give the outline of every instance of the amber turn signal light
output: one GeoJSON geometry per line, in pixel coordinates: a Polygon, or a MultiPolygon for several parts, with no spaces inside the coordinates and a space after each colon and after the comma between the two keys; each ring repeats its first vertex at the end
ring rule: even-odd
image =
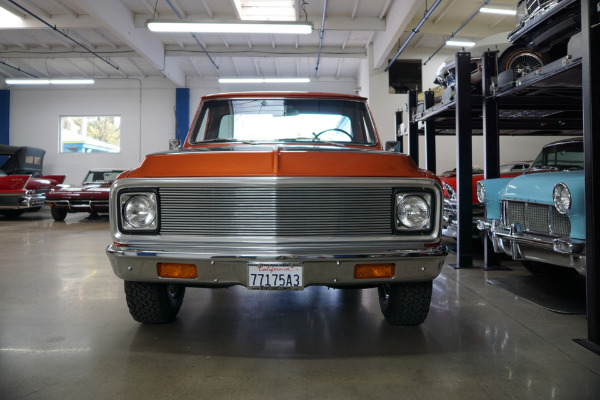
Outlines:
{"type": "Polygon", "coordinates": [[[387,278],[393,278],[395,275],[395,264],[359,264],[355,265],[354,274],[354,279],[364,279],[387,278]]]}
{"type": "Polygon", "coordinates": [[[157,266],[157,271],[159,276],[163,278],[176,278],[193,279],[198,277],[196,265],[192,264],[166,263],[158,263],[157,266]]]}

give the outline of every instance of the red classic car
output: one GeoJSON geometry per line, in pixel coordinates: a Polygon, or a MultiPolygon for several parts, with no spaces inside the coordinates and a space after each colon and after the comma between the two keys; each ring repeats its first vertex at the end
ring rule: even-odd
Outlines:
{"type": "MultiPolygon", "coordinates": [[[[443,186],[444,194],[444,207],[442,235],[452,237],[457,237],[457,196],[456,192],[457,184],[456,170],[445,172],[439,176],[443,186]]],[[[478,201],[476,191],[476,186],[478,182],[484,179],[484,171],[478,168],[473,168],[472,182],[473,224],[473,231],[474,237],[479,237],[479,231],[476,226],[477,220],[482,218],[484,214],[484,210],[482,204],[478,201]]],[[[500,165],[500,177],[514,177],[520,175],[526,171],[531,163],[528,161],[500,165]]]]}
{"type": "Polygon", "coordinates": [[[38,211],[45,203],[45,194],[57,185],[62,183],[66,177],[65,175],[50,175],[42,176],[43,158],[46,150],[27,146],[16,146],[0,145],[0,201],[0,214],[14,219],[27,211],[38,211]]]}
{"type": "Polygon", "coordinates": [[[58,187],[50,191],[46,196],[46,202],[50,205],[52,217],[56,221],[64,221],[68,212],[87,212],[93,215],[101,213],[108,213],[110,187],[118,175],[123,172],[122,170],[108,169],[94,169],[88,172],[82,183],[81,187],[69,187],[71,186],[58,187]]]}

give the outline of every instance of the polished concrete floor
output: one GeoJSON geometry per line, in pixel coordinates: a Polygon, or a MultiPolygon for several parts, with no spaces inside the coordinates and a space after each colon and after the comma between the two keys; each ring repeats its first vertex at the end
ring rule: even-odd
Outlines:
{"type": "Polygon", "coordinates": [[[0,399],[469,399],[600,399],[600,357],[572,340],[587,337],[587,321],[583,314],[562,314],[551,312],[487,283],[487,279],[528,274],[519,264],[510,264],[510,271],[485,271],[481,269],[455,269],[445,266],[440,277],[435,280],[432,307],[426,322],[419,327],[392,327],[382,320],[375,290],[347,291],[313,288],[291,293],[255,292],[240,288],[214,290],[189,288],[177,321],[169,325],[143,326],[131,319],[125,303],[122,281],[113,275],[104,250],[110,239],[107,220],[88,221],[85,214],[70,214],[64,223],[53,222],[47,209],[11,220],[0,217],[0,399]]]}

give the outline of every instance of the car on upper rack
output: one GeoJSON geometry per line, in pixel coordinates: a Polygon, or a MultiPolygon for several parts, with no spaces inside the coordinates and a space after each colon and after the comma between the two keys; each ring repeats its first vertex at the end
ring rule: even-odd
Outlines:
{"type": "Polygon", "coordinates": [[[432,293],[432,281],[439,275],[448,250],[441,242],[442,188],[439,179],[432,173],[418,168],[408,155],[384,150],[365,98],[353,95],[300,92],[266,92],[217,94],[203,97],[184,143],[180,148],[171,143],[171,151],[146,156],[139,167],[125,172],[112,184],[110,196],[110,224],[113,240],[106,250],[114,272],[123,281],[129,312],[135,320],[144,323],[163,323],[173,320],[181,307],[186,288],[196,287],[215,289],[238,285],[254,290],[302,290],[312,285],[343,289],[377,288],[381,310],[386,321],[395,325],[419,325],[428,316],[432,293]]]}
{"type": "Polygon", "coordinates": [[[567,54],[567,43],[569,38],[581,31],[581,5],[580,0],[520,0],[517,5],[517,16],[515,29],[508,34],[508,40],[515,45],[524,46],[534,51],[546,54],[549,61],[555,60],[567,54]]]}
{"type": "MultiPolygon", "coordinates": [[[[442,235],[447,237],[456,238],[458,226],[457,220],[458,216],[457,181],[456,169],[442,173],[439,177],[442,183],[444,191],[443,219],[442,228],[442,235]]],[[[480,233],[477,227],[477,222],[484,214],[483,205],[478,201],[476,191],[476,183],[484,179],[484,171],[478,167],[473,167],[472,172],[472,200],[473,228],[473,237],[478,238],[480,233]]],[[[511,162],[500,166],[500,177],[515,177],[525,172],[530,165],[531,161],[524,161],[520,162],[511,162]]]]}
{"type": "Polygon", "coordinates": [[[90,213],[90,217],[95,217],[99,214],[108,213],[109,209],[109,199],[110,187],[116,178],[124,170],[112,169],[92,169],[86,175],[80,186],[74,186],[60,185],[49,191],[46,195],[46,200],[51,210],[51,215],[55,221],[63,221],[66,217],[68,213],[85,212],[90,213]]]}
{"type": "Polygon", "coordinates": [[[477,183],[477,194],[479,201],[485,205],[485,217],[478,221],[479,229],[486,232],[493,244],[494,252],[505,253],[515,260],[521,260],[525,267],[533,273],[541,273],[567,275],[575,272],[585,276],[585,220],[584,183],[584,154],[582,137],[558,141],[545,145],[526,173],[517,177],[483,180],[477,183]]]}
{"type": "Polygon", "coordinates": [[[46,192],[65,181],[66,175],[42,175],[45,150],[28,146],[18,146],[0,145],[0,215],[11,218],[15,218],[26,212],[37,211],[45,204],[46,192]]]}
{"type": "MultiPolygon", "coordinates": [[[[482,75],[482,61],[481,57],[485,51],[497,51],[497,74],[505,71],[512,70],[513,74],[513,80],[541,67],[546,63],[547,59],[543,53],[532,50],[523,45],[510,43],[507,38],[508,32],[504,32],[493,35],[479,41],[472,47],[467,50],[471,53],[471,63],[470,68],[472,93],[476,94],[480,94],[482,89],[481,85],[482,75]]],[[[436,69],[434,83],[438,84],[445,88],[454,88],[456,77],[455,55],[448,58],[436,69]]],[[[445,92],[442,95],[442,102],[446,102],[449,94],[445,92]]]]}

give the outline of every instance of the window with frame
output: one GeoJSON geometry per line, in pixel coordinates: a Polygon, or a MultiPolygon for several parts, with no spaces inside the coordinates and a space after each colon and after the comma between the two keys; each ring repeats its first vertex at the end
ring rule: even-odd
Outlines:
{"type": "Polygon", "coordinates": [[[60,153],[120,153],[120,133],[121,117],[117,115],[110,115],[108,116],[60,116],[59,133],[59,149],[60,153]]]}

